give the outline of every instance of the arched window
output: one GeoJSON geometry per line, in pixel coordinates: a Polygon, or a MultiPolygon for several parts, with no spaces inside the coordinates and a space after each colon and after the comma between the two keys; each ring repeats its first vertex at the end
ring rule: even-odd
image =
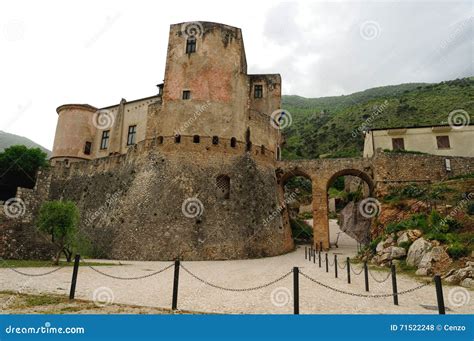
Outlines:
{"type": "Polygon", "coordinates": [[[193,138],[193,143],[200,143],[200,136],[198,135],[194,135],[193,138]]]}
{"type": "Polygon", "coordinates": [[[236,147],[236,142],[237,142],[235,137],[232,137],[230,143],[231,147],[234,148],[236,147]]]}
{"type": "Polygon", "coordinates": [[[217,136],[213,136],[212,140],[212,144],[215,145],[217,145],[219,142],[219,137],[217,136]]]}
{"type": "Polygon", "coordinates": [[[223,199],[229,199],[230,197],[230,180],[229,176],[225,175],[219,175],[216,179],[216,183],[218,190],[218,197],[222,198],[223,199]]]}
{"type": "Polygon", "coordinates": [[[181,136],[182,135],[176,134],[174,138],[175,143],[180,143],[181,141],[181,136]]]}
{"type": "Polygon", "coordinates": [[[186,42],[186,53],[188,54],[196,52],[196,38],[194,37],[189,37],[186,42]]]}

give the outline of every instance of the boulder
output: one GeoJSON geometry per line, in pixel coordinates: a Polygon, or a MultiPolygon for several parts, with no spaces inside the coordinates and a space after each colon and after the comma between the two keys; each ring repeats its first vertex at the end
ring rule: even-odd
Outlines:
{"type": "Polygon", "coordinates": [[[419,268],[415,273],[416,275],[423,276],[428,276],[429,274],[429,270],[426,268],[419,268]]]}
{"type": "Polygon", "coordinates": [[[428,242],[423,238],[419,238],[410,246],[408,252],[406,261],[409,266],[418,266],[421,260],[425,254],[426,253],[431,249],[431,244],[428,242]]]}
{"type": "Polygon", "coordinates": [[[465,278],[465,279],[461,281],[460,285],[464,287],[470,288],[474,288],[474,279],[470,278],[465,278]]]}
{"type": "Polygon", "coordinates": [[[411,240],[408,236],[408,232],[405,232],[403,233],[398,237],[397,241],[397,245],[399,246],[403,243],[407,243],[411,241],[411,240]]]}
{"type": "Polygon", "coordinates": [[[377,253],[382,252],[382,251],[384,248],[384,241],[382,241],[378,243],[376,247],[376,251],[377,253]]]}
{"type": "Polygon", "coordinates": [[[435,272],[440,272],[440,270],[447,267],[452,261],[449,256],[446,252],[444,248],[439,246],[435,246],[430,251],[425,253],[420,261],[418,265],[421,274],[422,273],[431,274],[435,272]]]}
{"type": "Polygon", "coordinates": [[[394,240],[392,236],[390,236],[384,241],[383,245],[385,248],[391,246],[394,242],[394,240]]]}
{"type": "Polygon", "coordinates": [[[370,241],[370,227],[372,219],[364,217],[360,212],[358,203],[355,203],[351,201],[342,209],[339,215],[340,229],[348,235],[362,244],[368,244],[370,241]]]}
{"type": "Polygon", "coordinates": [[[408,238],[412,241],[414,241],[416,240],[422,236],[422,232],[421,231],[417,229],[412,229],[414,230],[408,230],[407,233],[408,238]]]}
{"type": "Polygon", "coordinates": [[[391,249],[391,259],[398,259],[403,257],[406,256],[407,253],[405,249],[401,247],[392,246],[391,249]]]}

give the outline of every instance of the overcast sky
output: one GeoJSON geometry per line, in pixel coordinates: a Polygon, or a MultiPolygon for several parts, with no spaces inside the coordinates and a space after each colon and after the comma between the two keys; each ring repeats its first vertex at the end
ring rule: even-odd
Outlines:
{"type": "Polygon", "coordinates": [[[414,82],[435,82],[473,75],[473,1],[425,2],[329,2],[301,1],[287,2],[258,0],[220,1],[215,0],[175,1],[116,1],[51,1],[18,0],[0,2],[0,87],[2,102],[0,130],[25,136],[51,149],[53,142],[57,116],[55,108],[64,103],[86,103],[99,107],[118,103],[121,98],[131,100],[156,94],[156,84],[163,81],[169,24],[187,21],[215,21],[242,28],[245,42],[249,73],[281,73],[283,81],[283,93],[312,97],[348,94],[376,86],[414,82]]]}

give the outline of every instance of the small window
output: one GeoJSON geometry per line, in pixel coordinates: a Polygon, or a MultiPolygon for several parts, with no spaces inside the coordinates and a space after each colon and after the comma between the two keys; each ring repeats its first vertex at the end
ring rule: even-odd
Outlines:
{"type": "Polygon", "coordinates": [[[128,131],[127,146],[134,145],[136,142],[136,136],[137,126],[135,125],[131,125],[133,126],[129,126],[128,131]]]}
{"type": "Polygon", "coordinates": [[[91,142],[86,142],[85,145],[84,149],[84,153],[85,155],[89,155],[91,154],[92,144],[91,142]]]}
{"type": "Polygon", "coordinates": [[[193,138],[193,143],[200,143],[200,136],[198,135],[194,135],[193,138]]]}
{"type": "Polygon", "coordinates": [[[236,147],[236,138],[234,137],[232,137],[230,143],[231,147],[234,148],[236,147]]]}
{"type": "Polygon", "coordinates": [[[177,134],[176,136],[175,134],[174,141],[175,143],[179,144],[181,141],[181,135],[177,134]]]}
{"type": "Polygon", "coordinates": [[[186,54],[188,54],[196,52],[196,38],[194,37],[189,37],[186,42],[186,54]]]}
{"type": "Polygon", "coordinates": [[[219,175],[216,180],[216,184],[218,189],[218,196],[223,199],[229,199],[230,197],[230,178],[226,175],[219,175]]]}
{"type": "Polygon", "coordinates": [[[191,99],[191,92],[188,90],[184,90],[182,94],[182,98],[183,100],[187,100],[191,99]]]}
{"type": "Polygon", "coordinates": [[[109,144],[110,135],[110,131],[108,130],[104,131],[103,130],[102,135],[100,149],[103,150],[108,148],[109,144]]]}
{"type": "Polygon", "coordinates": [[[450,147],[450,143],[449,136],[436,136],[437,144],[438,149],[449,149],[450,147]]]}
{"type": "Polygon", "coordinates": [[[254,88],[254,98],[262,98],[263,96],[263,85],[255,85],[254,88]]]}
{"type": "Polygon", "coordinates": [[[261,154],[264,155],[265,153],[265,147],[263,144],[261,147],[261,154]]]}
{"type": "Polygon", "coordinates": [[[276,152],[276,160],[279,161],[281,160],[281,151],[280,147],[277,147],[276,152]]]}
{"type": "Polygon", "coordinates": [[[392,148],[394,151],[405,150],[404,141],[404,139],[402,138],[392,138],[392,148]]]}
{"type": "Polygon", "coordinates": [[[213,136],[212,140],[212,144],[215,145],[219,144],[219,137],[217,136],[213,136]]]}
{"type": "Polygon", "coordinates": [[[158,144],[163,144],[163,139],[164,141],[163,137],[164,136],[158,136],[158,144]]]}

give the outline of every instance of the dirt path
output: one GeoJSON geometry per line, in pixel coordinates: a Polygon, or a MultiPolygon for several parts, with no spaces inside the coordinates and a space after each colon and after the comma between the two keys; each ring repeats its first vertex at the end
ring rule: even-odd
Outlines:
{"type": "MultiPolygon", "coordinates": [[[[180,278],[178,308],[183,310],[222,313],[252,313],[291,314],[293,288],[291,270],[294,266],[300,267],[301,271],[324,284],[336,289],[358,294],[365,294],[363,274],[356,276],[352,273],[352,284],[347,284],[345,269],[339,269],[339,278],[334,278],[334,267],[327,273],[316,264],[310,263],[304,259],[304,247],[299,247],[296,251],[282,256],[251,260],[183,262],[184,266],[199,277],[223,287],[232,288],[245,288],[257,286],[270,282],[285,274],[290,274],[279,282],[258,290],[230,292],[215,288],[201,282],[181,269],[180,278]]],[[[394,314],[407,313],[434,314],[438,311],[424,308],[423,306],[436,306],[435,286],[431,285],[399,297],[400,305],[394,307],[391,297],[383,298],[367,298],[339,293],[316,284],[300,275],[300,313],[336,313],[394,314]]],[[[81,266],[79,272],[76,297],[85,300],[128,305],[167,308],[171,307],[173,276],[173,268],[154,276],[136,280],[121,280],[107,277],[85,266],[81,266]]],[[[20,291],[26,293],[67,295],[69,291],[72,268],[64,268],[45,277],[29,277],[18,274],[9,269],[0,269],[0,291],[20,291]]],[[[170,262],[124,262],[130,265],[116,266],[101,266],[98,270],[111,275],[125,277],[141,276],[150,274],[171,264],[170,262]]],[[[470,298],[472,293],[462,288],[444,286],[445,305],[452,310],[447,313],[473,313],[474,303],[470,298]],[[459,306],[459,295],[469,295],[463,304],[459,306]]],[[[391,279],[380,284],[370,278],[370,294],[386,294],[391,292],[391,279]]],[[[398,275],[399,292],[421,285],[418,281],[408,276],[398,275]]],[[[33,274],[52,270],[45,268],[25,268],[21,271],[33,274]]],[[[374,272],[373,276],[379,280],[386,278],[386,272],[374,272]]],[[[360,272],[360,265],[354,268],[360,272]]],[[[333,252],[328,259],[333,260],[333,252]]]]}

